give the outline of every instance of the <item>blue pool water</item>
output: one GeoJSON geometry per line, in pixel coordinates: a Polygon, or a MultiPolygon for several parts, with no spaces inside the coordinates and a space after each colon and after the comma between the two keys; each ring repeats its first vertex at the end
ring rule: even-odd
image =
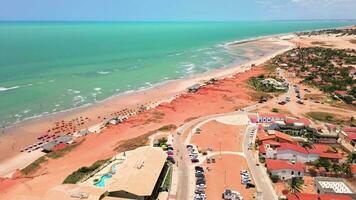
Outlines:
{"type": "Polygon", "coordinates": [[[105,185],[105,180],[112,177],[111,176],[110,174],[106,174],[104,175],[100,178],[99,182],[95,183],[94,185],[98,187],[104,187],[105,185]]]}

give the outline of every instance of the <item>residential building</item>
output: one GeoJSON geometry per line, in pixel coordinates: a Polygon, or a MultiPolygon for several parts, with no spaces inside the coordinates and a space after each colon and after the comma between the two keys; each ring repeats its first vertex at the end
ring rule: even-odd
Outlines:
{"type": "Polygon", "coordinates": [[[288,194],[287,196],[287,200],[352,200],[352,198],[350,196],[346,195],[326,194],[314,194],[302,193],[298,193],[296,194],[288,194]]]}
{"type": "Polygon", "coordinates": [[[333,152],[332,150],[329,150],[330,146],[321,144],[316,144],[311,148],[305,148],[297,144],[291,143],[278,143],[274,141],[266,140],[259,145],[259,155],[264,158],[269,159],[288,160],[294,162],[302,162],[300,163],[312,162],[320,158],[328,159],[333,162],[338,162],[343,156],[337,152],[333,152]]]}
{"type": "Polygon", "coordinates": [[[352,199],[356,199],[356,193],[353,191],[351,186],[347,184],[345,180],[341,178],[320,177],[315,177],[314,180],[314,185],[316,190],[318,194],[324,194],[341,195],[345,195],[351,197],[352,199]]]}
{"type": "Polygon", "coordinates": [[[266,159],[266,167],[268,171],[271,175],[276,175],[280,177],[280,179],[284,180],[288,180],[294,177],[297,177],[302,178],[304,175],[305,167],[302,163],[296,162],[298,163],[291,163],[287,161],[281,160],[266,159]]]}

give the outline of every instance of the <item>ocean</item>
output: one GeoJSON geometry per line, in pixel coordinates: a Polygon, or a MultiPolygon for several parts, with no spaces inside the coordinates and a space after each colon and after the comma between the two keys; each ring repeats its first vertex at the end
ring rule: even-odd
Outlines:
{"type": "Polygon", "coordinates": [[[150,87],[168,80],[175,80],[221,67],[225,67],[234,62],[249,59],[238,54],[239,50],[232,50],[226,44],[230,42],[277,34],[335,27],[356,24],[350,21],[250,21],[248,22],[82,22],[0,22],[0,126],[6,126],[24,119],[48,114],[94,103],[112,96],[150,87]]]}

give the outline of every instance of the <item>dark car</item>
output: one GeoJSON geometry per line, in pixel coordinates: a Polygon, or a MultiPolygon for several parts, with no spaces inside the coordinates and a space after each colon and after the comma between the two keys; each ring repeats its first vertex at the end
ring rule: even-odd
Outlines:
{"type": "Polygon", "coordinates": [[[167,158],[168,162],[169,161],[174,164],[175,164],[175,161],[173,157],[169,156],[167,158]]]}
{"type": "Polygon", "coordinates": [[[204,171],[203,167],[199,166],[195,166],[195,170],[197,170],[204,171]]]}
{"type": "Polygon", "coordinates": [[[246,185],[246,189],[251,188],[255,188],[255,185],[251,183],[247,183],[246,185]]]}
{"type": "Polygon", "coordinates": [[[198,163],[199,161],[200,160],[196,158],[192,158],[194,159],[191,159],[192,163],[198,163]]]}
{"type": "Polygon", "coordinates": [[[279,102],[278,103],[278,104],[283,105],[287,104],[286,103],[285,101],[281,101],[279,102]]]}
{"type": "Polygon", "coordinates": [[[193,148],[193,146],[191,145],[186,145],[186,148],[193,148]]]}

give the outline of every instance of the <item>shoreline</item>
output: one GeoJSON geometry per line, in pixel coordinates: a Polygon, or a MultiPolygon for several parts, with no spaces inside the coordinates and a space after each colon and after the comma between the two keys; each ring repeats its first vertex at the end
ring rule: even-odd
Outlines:
{"type": "MultiPolygon", "coordinates": [[[[87,108],[104,102],[112,98],[114,98],[132,94],[134,93],[147,91],[154,88],[165,84],[169,84],[170,82],[181,81],[187,79],[189,79],[200,76],[205,74],[210,73],[228,68],[236,67],[236,63],[233,62],[225,66],[209,70],[203,73],[191,74],[185,77],[168,80],[153,84],[146,88],[139,87],[133,90],[124,91],[123,93],[114,94],[103,99],[99,101],[89,103],[76,107],[74,107],[54,112],[50,112],[46,111],[40,114],[25,118],[21,120],[13,122],[8,125],[2,125],[0,128],[0,134],[5,130],[15,128],[15,127],[32,120],[35,120],[43,118],[50,117],[53,115],[60,115],[60,113],[69,113],[75,110],[80,109],[87,108]]],[[[233,47],[237,45],[242,45],[248,43],[261,41],[266,39],[275,38],[281,38],[287,36],[297,36],[297,34],[306,32],[326,30],[333,29],[339,29],[348,28],[356,25],[350,25],[348,26],[344,26],[329,28],[313,29],[302,31],[292,32],[288,32],[279,34],[260,36],[258,36],[246,39],[237,40],[220,44],[217,44],[217,46],[223,46],[227,48],[233,47]]],[[[240,65],[244,65],[243,61],[240,65]]],[[[1,157],[0,160],[1,163],[1,157]]]]}
{"type": "MultiPolygon", "coordinates": [[[[143,105],[149,102],[154,102],[158,105],[157,103],[169,102],[184,92],[189,87],[204,80],[208,80],[211,78],[221,78],[244,72],[251,69],[250,65],[254,64],[257,65],[261,64],[273,57],[286,51],[294,47],[292,43],[274,36],[270,36],[270,37],[252,41],[250,42],[269,43],[273,43],[273,46],[278,45],[281,49],[275,50],[263,55],[256,55],[248,61],[240,63],[233,63],[229,66],[216,69],[200,74],[196,74],[188,78],[176,80],[169,80],[146,89],[117,95],[108,98],[102,101],[90,105],[59,112],[45,116],[24,121],[6,129],[6,133],[0,136],[1,141],[0,152],[3,155],[7,155],[0,158],[0,163],[3,164],[20,154],[19,149],[36,141],[38,136],[41,135],[57,121],[62,120],[69,120],[84,115],[88,116],[107,115],[122,108],[126,108],[133,109],[139,105],[143,105]]],[[[91,127],[101,123],[105,120],[101,118],[92,118],[85,126],[79,127],[79,130],[91,127]]]]}

